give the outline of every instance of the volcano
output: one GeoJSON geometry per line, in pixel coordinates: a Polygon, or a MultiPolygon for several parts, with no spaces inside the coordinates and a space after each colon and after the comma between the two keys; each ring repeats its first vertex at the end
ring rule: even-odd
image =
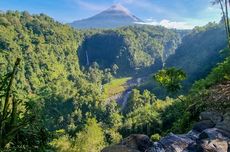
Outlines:
{"type": "Polygon", "coordinates": [[[134,15],[126,8],[120,4],[117,4],[112,6],[106,10],[96,15],[86,19],[75,21],[72,23],[70,23],[71,26],[77,28],[82,29],[101,28],[115,28],[125,26],[133,25],[138,22],[143,22],[143,21],[134,15]]]}

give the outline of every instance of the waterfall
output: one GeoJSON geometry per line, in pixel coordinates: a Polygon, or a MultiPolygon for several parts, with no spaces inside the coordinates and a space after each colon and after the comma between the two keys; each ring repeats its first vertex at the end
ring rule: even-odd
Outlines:
{"type": "Polygon", "coordinates": [[[129,97],[132,92],[133,91],[128,90],[130,91],[127,91],[124,93],[123,100],[121,108],[121,112],[122,110],[123,112],[126,107],[129,97]]]}
{"type": "Polygon", "coordinates": [[[86,64],[88,67],[90,63],[89,62],[88,52],[86,50],[86,64]]]}

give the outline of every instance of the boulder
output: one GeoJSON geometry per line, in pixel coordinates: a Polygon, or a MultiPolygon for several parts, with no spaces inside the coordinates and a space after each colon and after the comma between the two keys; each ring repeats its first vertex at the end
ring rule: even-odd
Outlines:
{"type": "Polygon", "coordinates": [[[154,142],[152,147],[151,147],[145,152],[166,152],[164,149],[163,145],[162,145],[158,142],[154,142]]]}
{"type": "Polygon", "coordinates": [[[220,113],[216,112],[201,112],[200,117],[199,115],[200,120],[210,120],[215,124],[216,124],[222,121],[223,119],[223,117],[220,113]]]}
{"type": "Polygon", "coordinates": [[[230,149],[229,144],[227,140],[223,140],[217,139],[211,140],[207,139],[205,140],[197,141],[197,143],[192,144],[187,148],[186,152],[229,152],[230,149]]]}
{"type": "Polygon", "coordinates": [[[228,148],[229,144],[228,141],[224,140],[217,139],[213,140],[203,140],[201,144],[200,143],[200,148],[198,148],[204,152],[229,152],[228,149],[229,151],[229,146],[228,148]]]}
{"type": "Polygon", "coordinates": [[[200,114],[201,121],[195,124],[192,130],[186,134],[180,135],[170,134],[162,139],[158,142],[151,142],[148,136],[140,134],[133,134],[126,138],[118,145],[108,147],[102,150],[102,152],[230,152],[230,111],[223,116],[218,113],[212,112],[204,112],[200,114]]]}
{"type": "Polygon", "coordinates": [[[207,129],[202,132],[199,136],[199,140],[208,139],[212,140],[215,139],[230,140],[230,132],[227,132],[227,131],[216,128],[209,128],[211,129],[207,129]]]}
{"type": "Polygon", "coordinates": [[[125,145],[116,145],[108,147],[107,147],[102,150],[101,152],[140,152],[140,151],[126,147],[125,145]]]}
{"type": "Polygon", "coordinates": [[[223,121],[218,123],[217,122],[216,128],[219,128],[227,131],[230,132],[230,112],[227,112],[223,117],[223,121]]]}
{"type": "Polygon", "coordinates": [[[205,130],[200,134],[198,139],[197,142],[196,146],[194,146],[196,150],[194,151],[211,152],[229,152],[230,148],[229,146],[230,144],[230,133],[226,131],[216,128],[210,128],[205,130]]]}
{"type": "Polygon", "coordinates": [[[190,131],[186,134],[184,135],[188,138],[190,138],[190,139],[195,141],[196,140],[199,138],[200,132],[193,130],[190,131]]]}
{"type": "Polygon", "coordinates": [[[216,125],[212,122],[214,121],[208,120],[202,120],[202,121],[195,123],[194,128],[193,126],[193,130],[200,132],[201,132],[206,129],[211,128],[212,128],[216,125]]]}
{"type": "Polygon", "coordinates": [[[170,134],[170,135],[165,137],[158,142],[163,146],[165,151],[168,152],[181,152],[185,150],[190,144],[194,143],[194,141],[193,140],[189,138],[184,135],[178,135],[170,134]]]}
{"type": "Polygon", "coordinates": [[[149,137],[145,135],[141,134],[133,134],[124,139],[121,143],[121,145],[125,145],[126,147],[138,150],[145,152],[148,148],[152,146],[152,142],[151,142],[149,137]]]}

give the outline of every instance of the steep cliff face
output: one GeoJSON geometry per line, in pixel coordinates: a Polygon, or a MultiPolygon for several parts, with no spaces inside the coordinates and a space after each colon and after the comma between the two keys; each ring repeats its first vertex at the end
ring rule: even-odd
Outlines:
{"type": "Polygon", "coordinates": [[[119,68],[118,72],[123,74],[126,73],[135,73],[141,71],[149,72],[149,68],[151,73],[157,69],[161,69],[165,61],[170,55],[174,54],[176,49],[181,43],[182,35],[178,31],[167,29],[163,27],[153,26],[132,26],[111,30],[107,30],[99,31],[93,30],[89,32],[85,32],[85,36],[83,41],[78,52],[79,59],[80,65],[86,67],[93,64],[96,61],[102,69],[111,68],[115,63],[119,68]]]}

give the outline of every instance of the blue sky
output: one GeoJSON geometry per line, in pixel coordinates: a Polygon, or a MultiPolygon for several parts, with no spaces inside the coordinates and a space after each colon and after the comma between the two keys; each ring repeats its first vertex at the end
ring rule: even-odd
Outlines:
{"type": "Polygon", "coordinates": [[[18,10],[23,11],[25,10],[33,14],[44,13],[63,23],[68,23],[77,20],[89,17],[104,10],[112,5],[117,3],[121,4],[131,11],[135,15],[145,21],[147,21],[151,24],[159,24],[165,26],[179,26],[188,28],[197,25],[204,25],[210,21],[214,21],[218,22],[221,18],[221,14],[218,6],[212,6],[210,0],[0,0],[0,10],[18,10]]]}

